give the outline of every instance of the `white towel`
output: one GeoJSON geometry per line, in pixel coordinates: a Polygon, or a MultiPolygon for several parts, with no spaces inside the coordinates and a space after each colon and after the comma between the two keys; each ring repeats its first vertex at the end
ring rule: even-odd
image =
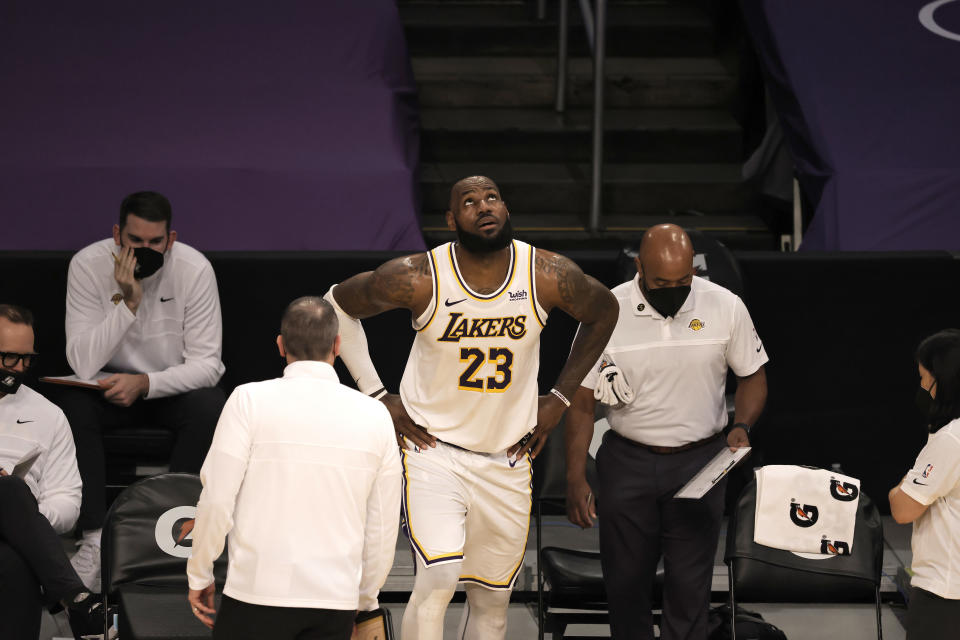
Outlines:
{"type": "Polygon", "coordinates": [[[754,540],[757,544],[797,552],[839,555],[851,553],[860,488],[860,480],[826,470],[787,465],[769,465],[756,470],[757,492],[754,540]]]}

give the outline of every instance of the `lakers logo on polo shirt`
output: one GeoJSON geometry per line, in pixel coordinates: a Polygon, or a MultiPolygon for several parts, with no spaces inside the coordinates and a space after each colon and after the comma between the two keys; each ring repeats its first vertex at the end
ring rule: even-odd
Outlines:
{"type": "Polygon", "coordinates": [[[703,329],[705,325],[705,323],[699,319],[694,318],[687,327],[694,331],[699,331],[703,329]]]}
{"type": "Polygon", "coordinates": [[[115,306],[116,305],[119,304],[123,299],[123,297],[121,293],[117,293],[112,296],[111,300],[115,306]]]}

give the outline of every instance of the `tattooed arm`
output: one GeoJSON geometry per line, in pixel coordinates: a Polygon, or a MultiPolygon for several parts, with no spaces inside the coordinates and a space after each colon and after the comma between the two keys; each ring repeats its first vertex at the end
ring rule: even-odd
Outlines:
{"type": "MultiPolygon", "coordinates": [[[[573,343],[570,354],[553,387],[571,401],[581,382],[600,356],[607,343],[617,321],[619,306],[613,294],[597,280],[587,275],[569,258],[537,248],[535,264],[538,303],[549,313],[553,308],[559,308],[581,323],[581,327],[573,343]]],[[[567,406],[551,393],[540,397],[537,426],[530,440],[522,446],[516,445],[509,450],[509,455],[521,455],[528,449],[535,458],[544,445],[548,434],[556,425],[567,406]]]]}
{"type": "Polygon", "coordinates": [[[428,254],[422,253],[390,260],[373,271],[358,274],[331,288],[324,297],[335,308],[340,326],[341,347],[340,356],[362,392],[382,400],[392,415],[398,442],[403,447],[403,436],[422,448],[435,445],[435,440],[426,430],[412,422],[397,394],[387,393],[370,358],[365,334],[360,320],[391,309],[408,308],[416,319],[425,311],[432,298],[432,273],[428,254]]]}
{"type": "Polygon", "coordinates": [[[333,288],[336,302],[345,313],[356,319],[366,318],[391,309],[402,308],[409,309],[416,318],[425,310],[432,296],[432,276],[429,258],[425,252],[390,260],[373,271],[364,272],[351,277],[333,288]]]}

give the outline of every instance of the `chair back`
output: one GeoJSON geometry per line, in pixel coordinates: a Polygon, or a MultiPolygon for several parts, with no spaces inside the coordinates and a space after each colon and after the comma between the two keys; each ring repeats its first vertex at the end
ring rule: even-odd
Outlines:
{"type": "Polygon", "coordinates": [[[731,515],[726,541],[725,560],[731,572],[731,577],[739,602],[859,602],[872,601],[881,578],[883,551],[883,531],[881,518],[875,505],[864,492],[860,491],[852,549],[850,555],[827,555],[814,559],[788,551],[764,546],[754,542],[754,526],[756,502],[756,481],[754,477],[741,493],[734,511],[731,515]]]}
{"type": "MultiPolygon", "coordinates": [[[[104,593],[110,593],[123,584],[158,586],[186,585],[186,562],[190,555],[196,507],[202,487],[199,476],[185,473],[166,473],[141,480],[129,486],[116,499],[107,514],[102,535],[102,584],[104,593]]],[[[225,550],[215,564],[215,574],[219,584],[225,579],[227,554],[225,550]]]]}

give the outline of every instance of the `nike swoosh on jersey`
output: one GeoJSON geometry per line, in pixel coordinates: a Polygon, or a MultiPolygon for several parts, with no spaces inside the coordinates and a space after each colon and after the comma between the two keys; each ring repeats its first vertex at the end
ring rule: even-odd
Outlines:
{"type": "Polygon", "coordinates": [[[762,349],[762,345],[760,346],[758,346],[756,350],[757,354],[758,352],[759,354],[762,349]]]}
{"type": "Polygon", "coordinates": [[[17,424],[21,424],[30,423],[34,422],[34,420],[22,420],[18,419],[16,420],[17,424]]]}
{"type": "Polygon", "coordinates": [[[467,298],[462,299],[455,301],[451,302],[448,297],[445,301],[445,306],[449,307],[458,304],[467,300],[467,298]]]}
{"type": "Polygon", "coordinates": [[[161,302],[165,302],[170,301],[174,299],[174,297],[171,297],[167,298],[161,297],[160,300],[161,302]]]}

